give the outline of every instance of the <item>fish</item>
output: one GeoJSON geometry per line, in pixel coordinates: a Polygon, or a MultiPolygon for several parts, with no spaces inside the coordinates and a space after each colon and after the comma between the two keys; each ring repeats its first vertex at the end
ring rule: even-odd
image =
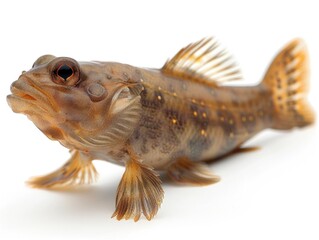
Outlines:
{"type": "Polygon", "coordinates": [[[43,55],[36,60],[30,70],[22,72],[18,79],[12,83],[7,101],[13,112],[25,114],[48,138],[59,142],[70,151],[71,157],[63,166],[49,174],[32,178],[27,182],[31,187],[46,189],[62,189],[94,182],[98,175],[92,160],[101,160],[124,166],[125,170],[118,186],[113,217],[119,220],[124,219],[137,221],[143,216],[148,220],[153,219],[162,204],[164,196],[161,177],[166,176],[174,182],[183,185],[203,186],[219,182],[221,178],[211,171],[207,163],[231,153],[244,151],[242,144],[260,132],[266,129],[287,130],[304,127],[314,123],[315,115],[306,98],[308,90],[309,66],[309,59],[306,45],[302,39],[294,39],[284,47],[273,60],[260,83],[247,86],[239,86],[233,83],[243,78],[241,72],[232,55],[214,38],[204,38],[183,48],[160,69],[141,68],[114,62],[80,62],[68,57],[56,57],[52,55],[43,55]]]}

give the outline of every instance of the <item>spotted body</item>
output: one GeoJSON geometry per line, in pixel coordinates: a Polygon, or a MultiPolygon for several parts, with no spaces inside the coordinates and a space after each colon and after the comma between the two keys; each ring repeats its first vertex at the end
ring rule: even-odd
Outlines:
{"type": "Polygon", "coordinates": [[[165,172],[176,182],[198,185],[204,185],[219,182],[219,177],[211,173],[205,163],[240,148],[243,143],[265,128],[286,129],[306,126],[314,122],[314,115],[305,98],[307,89],[307,55],[304,43],[300,40],[293,41],[280,52],[271,65],[262,82],[256,86],[238,87],[225,85],[224,82],[240,79],[240,72],[230,56],[212,39],[204,39],[182,49],[160,69],[144,69],[113,62],[78,62],[69,58],[59,58],[49,55],[42,56],[34,64],[31,70],[23,73],[11,87],[12,94],[7,99],[13,111],[26,114],[45,135],[71,150],[71,158],[66,164],[56,171],[48,175],[31,179],[29,183],[32,187],[53,188],[93,181],[97,173],[91,161],[96,159],[109,161],[121,165],[125,165],[126,169],[118,188],[114,217],[127,219],[132,218],[137,221],[142,214],[148,219],[152,219],[157,212],[163,198],[163,192],[157,171],[165,172]]]}
{"type": "Polygon", "coordinates": [[[203,84],[174,78],[164,75],[158,71],[139,70],[144,89],[141,93],[142,115],[139,124],[131,138],[131,142],[135,150],[140,153],[148,164],[157,169],[167,169],[176,158],[187,156],[193,161],[200,161],[211,160],[229,152],[260,131],[271,126],[271,117],[273,113],[273,106],[270,100],[271,93],[262,87],[221,87],[217,89],[209,88],[203,84]]]}

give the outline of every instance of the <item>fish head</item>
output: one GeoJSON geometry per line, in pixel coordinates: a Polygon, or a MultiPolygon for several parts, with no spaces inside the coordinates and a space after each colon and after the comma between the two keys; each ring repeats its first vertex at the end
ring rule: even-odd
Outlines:
{"type": "Polygon", "coordinates": [[[64,141],[71,139],[83,138],[96,135],[110,126],[113,118],[136,100],[137,95],[132,93],[131,88],[134,84],[120,79],[110,79],[103,69],[105,66],[100,63],[92,62],[93,63],[78,62],[73,59],[65,57],[55,57],[51,55],[44,55],[36,60],[32,67],[29,71],[24,71],[16,81],[11,84],[11,94],[7,96],[7,102],[14,112],[24,114],[48,137],[53,140],[64,141]]]}

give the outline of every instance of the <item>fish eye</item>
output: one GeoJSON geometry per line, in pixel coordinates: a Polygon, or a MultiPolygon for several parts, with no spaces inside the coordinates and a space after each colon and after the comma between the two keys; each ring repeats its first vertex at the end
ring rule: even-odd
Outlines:
{"type": "Polygon", "coordinates": [[[53,67],[51,71],[52,79],[56,84],[64,85],[69,86],[73,86],[77,85],[80,80],[80,72],[78,64],[75,60],[68,58],[57,58],[53,63],[53,67]]]}
{"type": "Polygon", "coordinates": [[[63,78],[65,82],[69,77],[73,75],[73,69],[67,65],[65,64],[62,65],[62,67],[61,65],[57,71],[57,75],[62,78],[63,78]]]}

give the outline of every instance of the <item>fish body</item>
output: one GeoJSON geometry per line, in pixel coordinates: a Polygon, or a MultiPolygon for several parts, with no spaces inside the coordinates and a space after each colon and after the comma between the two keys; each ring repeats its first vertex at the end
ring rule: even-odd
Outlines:
{"type": "Polygon", "coordinates": [[[270,91],[261,86],[247,87],[229,87],[225,86],[216,88],[210,87],[204,84],[166,76],[159,71],[140,70],[144,90],[141,94],[142,113],[139,124],[130,139],[135,151],[141,154],[146,162],[156,169],[166,170],[176,158],[187,157],[193,161],[208,161],[228,153],[239,146],[245,141],[260,131],[271,126],[271,117],[273,113],[273,108],[270,100],[270,91]]]}
{"type": "Polygon", "coordinates": [[[197,185],[203,185],[219,182],[219,177],[211,173],[204,163],[238,149],[246,141],[265,128],[286,129],[306,126],[314,122],[314,115],[305,98],[307,89],[307,54],[304,43],[300,40],[291,41],[275,58],[262,82],[254,86],[240,87],[224,85],[224,82],[240,79],[240,72],[230,56],[212,39],[204,39],[182,49],[160,69],[145,69],[112,62],[79,62],[69,58],[57,58],[51,55],[44,55],[35,62],[31,70],[23,73],[11,87],[12,94],[8,96],[8,103],[15,112],[26,114],[45,135],[71,150],[72,154],[70,160],[59,169],[48,175],[31,179],[29,183],[33,187],[51,188],[92,181],[97,173],[91,161],[96,159],[109,161],[127,167],[118,188],[115,216],[119,219],[133,218],[136,222],[142,214],[148,219],[154,218],[163,199],[161,184],[157,171],[164,171],[176,182],[197,185]]]}

